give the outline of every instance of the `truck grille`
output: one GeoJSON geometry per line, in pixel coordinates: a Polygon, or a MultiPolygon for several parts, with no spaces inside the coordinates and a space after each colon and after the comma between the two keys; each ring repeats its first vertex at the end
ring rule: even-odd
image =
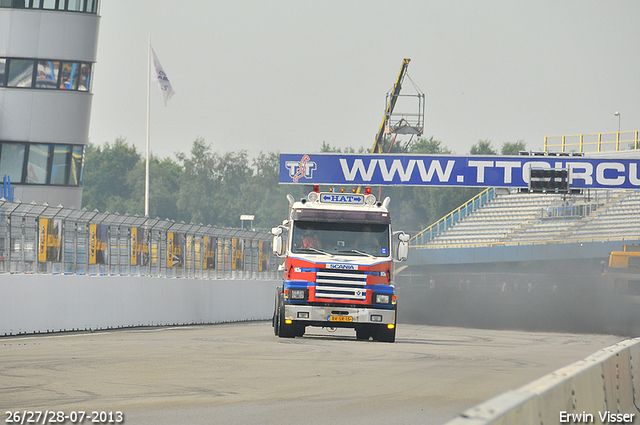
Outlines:
{"type": "Polygon", "coordinates": [[[367,276],[365,271],[351,270],[319,269],[316,275],[316,298],[339,299],[363,301],[366,299],[366,291],[364,288],[367,276]]]}

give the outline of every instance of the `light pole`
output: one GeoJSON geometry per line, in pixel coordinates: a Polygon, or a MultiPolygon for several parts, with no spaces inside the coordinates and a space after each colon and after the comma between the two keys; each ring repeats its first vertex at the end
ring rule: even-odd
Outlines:
{"type": "Polygon", "coordinates": [[[618,117],[619,122],[618,133],[620,132],[620,118],[621,114],[617,111],[613,114],[618,117]]]}

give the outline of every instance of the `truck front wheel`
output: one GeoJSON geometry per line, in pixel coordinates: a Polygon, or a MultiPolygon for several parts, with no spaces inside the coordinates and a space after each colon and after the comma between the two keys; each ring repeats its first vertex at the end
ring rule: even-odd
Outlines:
{"type": "Polygon", "coordinates": [[[279,301],[279,305],[278,336],[282,338],[294,338],[296,335],[296,327],[295,323],[287,324],[285,318],[285,309],[284,298],[281,294],[279,301]]]}
{"type": "Polygon", "coordinates": [[[277,337],[279,334],[279,324],[280,318],[279,314],[280,310],[280,306],[279,302],[280,298],[280,292],[281,294],[280,288],[277,288],[276,291],[275,300],[274,311],[272,321],[272,325],[274,329],[274,333],[277,337]]]}

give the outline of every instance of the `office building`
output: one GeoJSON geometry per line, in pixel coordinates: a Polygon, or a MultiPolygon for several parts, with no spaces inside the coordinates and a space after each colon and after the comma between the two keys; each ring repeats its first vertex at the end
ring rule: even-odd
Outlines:
{"type": "Polygon", "coordinates": [[[14,198],[26,202],[45,203],[80,208],[82,200],[82,178],[84,149],[88,141],[92,95],[92,83],[96,58],[99,23],[99,0],[0,0],[0,177],[9,176],[14,192],[14,198]]]}

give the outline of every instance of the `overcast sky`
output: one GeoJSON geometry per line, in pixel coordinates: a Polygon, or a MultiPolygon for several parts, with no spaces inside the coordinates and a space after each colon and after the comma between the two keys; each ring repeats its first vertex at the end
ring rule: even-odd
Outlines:
{"type": "MultiPolygon", "coordinates": [[[[156,83],[151,90],[151,152],[164,157],[189,151],[193,141],[200,136],[218,152],[247,150],[252,158],[260,152],[318,153],[323,141],[338,147],[371,147],[383,116],[386,94],[392,87],[404,58],[411,58],[408,75],[426,95],[425,136],[440,140],[456,154],[466,154],[479,139],[489,139],[498,150],[504,142],[526,141],[528,149],[542,149],[544,136],[618,131],[618,110],[622,132],[640,129],[640,2],[628,0],[445,1],[299,0],[288,1],[238,0],[103,0],[94,82],[90,142],[100,144],[124,137],[144,154],[146,135],[147,43],[148,37],[177,94],[165,106],[156,83]]],[[[414,92],[407,78],[403,93],[414,92]]]]}

